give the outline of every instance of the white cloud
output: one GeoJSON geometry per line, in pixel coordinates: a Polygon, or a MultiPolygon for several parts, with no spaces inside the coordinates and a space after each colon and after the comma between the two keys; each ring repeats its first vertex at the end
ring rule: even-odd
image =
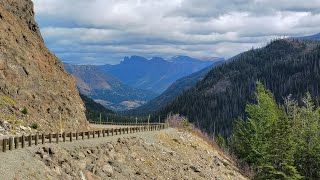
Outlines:
{"type": "Polygon", "coordinates": [[[181,54],[200,57],[212,56],[229,57],[255,46],[265,45],[270,39],[281,36],[295,36],[316,33],[320,31],[320,0],[303,1],[299,0],[228,0],[224,1],[218,0],[164,0],[160,1],[146,0],[34,0],[36,14],[43,36],[49,48],[65,61],[77,63],[115,63],[120,61],[122,57],[135,54],[150,57],[154,55],[168,57],[181,54]]]}

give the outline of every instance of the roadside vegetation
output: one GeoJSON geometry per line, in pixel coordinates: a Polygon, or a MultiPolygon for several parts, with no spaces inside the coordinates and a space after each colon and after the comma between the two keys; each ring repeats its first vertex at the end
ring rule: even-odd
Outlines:
{"type": "Polygon", "coordinates": [[[256,98],[256,103],[246,105],[246,119],[239,118],[235,121],[231,138],[230,147],[232,152],[237,156],[239,160],[244,161],[252,167],[255,173],[254,179],[320,179],[320,108],[316,108],[312,100],[310,93],[306,93],[299,103],[290,96],[284,98],[284,104],[280,105],[277,104],[271,91],[265,89],[261,82],[257,82],[257,86],[255,94],[256,98]]]}

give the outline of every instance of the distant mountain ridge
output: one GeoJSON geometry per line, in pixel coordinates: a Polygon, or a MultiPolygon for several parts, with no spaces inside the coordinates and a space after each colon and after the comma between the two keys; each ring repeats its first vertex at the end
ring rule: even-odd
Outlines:
{"type": "Polygon", "coordinates": [[[125,57],[123,61],[116,65],[108,65],[100,66],[101,69],[111,74],[119,79],[123,82],[135,88],[143,89],[148,90],[155,92],[159,94],[163,92],[174,82],[179,79],[183,77],[191,74],[211,65],[217,61],[223,60],[222,58],[218,58],[210,60],[205,61],[186,56],[176,56],[168,60],[166,60],[160,57],[154,57],[149,60],[143,57],[139,56],[133,56],[129,57],[125,57]]]}
{"type": "Polygon", "coordinates": [[[293,37],[295,38],[303,40],[320,40],[320,33],[315,34],[306,36],[298,37],[293,37]]]}
{"type": "Polygon", "coordinates": [[[124,84],[118,79],[112,75],[106,72],[101,70],[98,66],[90,65],[80,65],[64,64],[65,69],[71,74],[75,76],[78,88],[81,93],[89,97],[99,103],[111,109],[116,111],[129,109],[134,107],[139,106],[155,97],[157,95],[150,91],[133,88],[129,86],[124,84]]]}
{"type": "Polygon", "coordinates": [[[126,112],[126,114],[131,115],[144,115],[152,113],[152,112],[160,110],[160,109],[168,104],[185,91],[194,86],[198,82],[202,80],[207,74],[208,72],[216,66],[223,63],[225,61],[223,60],[219,61],[217,61],[213,64],[201,70],[189,75],[179,79],[172,84],[160,95],[149,102],[135,109],[126,112]]]}

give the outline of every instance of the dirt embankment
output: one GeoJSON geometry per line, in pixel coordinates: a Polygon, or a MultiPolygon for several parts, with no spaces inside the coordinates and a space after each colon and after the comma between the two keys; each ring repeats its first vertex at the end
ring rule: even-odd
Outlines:
{"type": "Polygon", "coordinates": [[[193,134],[186,132],[180,132],[175,129],[169,129],[156,132],[145,132],[134,134],[127,134],[119,136],[88,140],[71,143],[67,143],[56,145],[54,144],[22,150],[5,153],[0,153],[1,164],[0,171],[0,179],[81,179],[86,180],[97,179],[117,179],[121,180],[128,179],[215,179],[234,179],[238,180],[245,179],[239,172],[232,162],[222,155],[203,140],[193,134]]]}

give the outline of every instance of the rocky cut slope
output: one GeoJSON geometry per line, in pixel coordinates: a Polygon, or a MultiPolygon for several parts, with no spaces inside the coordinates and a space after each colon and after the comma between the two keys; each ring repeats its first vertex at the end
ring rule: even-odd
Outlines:
{"type": "Polygon", "coordinates": [[[71,129],[86,128],[85,108],[77,90],[74,78],[65,71],[61,62],[58,58],[47,49],[44,43],[38,26],[34,19],[34,15],[33,4],[31,0],[0,0],[0,96],[1,104],[0,108],[1,122],[9,121],[13,121],[20,120],[19,124],[29,125],[32,123],[37,123],[39,127],[45,130],[57,130],[59,126],[59,115],[61,111],[64,120],[63,125],[64,130],[71,129]]]}
{"type": "Polygon", "coordinates": [[[245,180],[249,179],[242,175],[232,160],[216,149],[203,139],[188,131],[179,131],[175,129],[166,129],[166,130],[147,132],[142,132],[134,134],[126,134],[105,138],[98,138],[70,143],[52,144],[47,144],[43,146],[13,151],[7,154],[0,153],[0,159],[4,162],[9,162],[1,164],[0,173],[0,179],[59,179],[70,180],[74,179],[89,180],[144,180],[157,179],[161,180],[168,179],[227,180],[245,180]]]}

